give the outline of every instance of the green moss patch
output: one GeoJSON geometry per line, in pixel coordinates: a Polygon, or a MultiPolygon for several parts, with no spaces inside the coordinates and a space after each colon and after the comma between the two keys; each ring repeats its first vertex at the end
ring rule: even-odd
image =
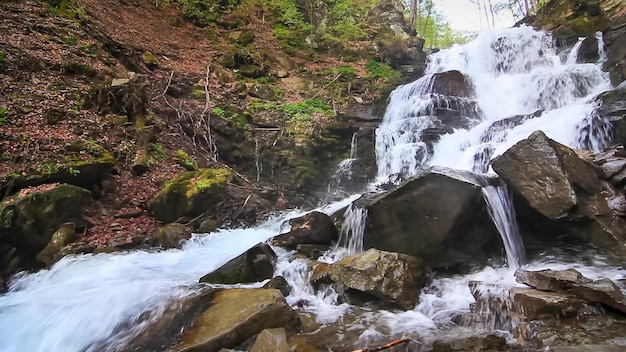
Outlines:
{"type": "Polygon", "coordinates": [[[179,218],[187,216],[191,217],[196,216],[211,210],[223,199],[226,194],[226,185],[231,176],[231,171],[225,168],[217,169],[201,169],[197,171],[190,171],[184,172],[175,178],[166,182],[163,188],[150,205],[150,209],[152,213],[158,220],[166,222],[173,222],[179,218]]]}

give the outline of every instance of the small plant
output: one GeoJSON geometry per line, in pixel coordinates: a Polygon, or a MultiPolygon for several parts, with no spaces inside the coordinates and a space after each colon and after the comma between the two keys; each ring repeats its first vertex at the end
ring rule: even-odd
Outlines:
{"type": "Polygon", "coordinates": [[[6,123],[6,118],[5,116],[6,108],[1,108],[0,106],[0,125],[4,125],[2,124],[6,123]]]}
{"type": "Polygon", "coordinates": [[[337,69],[337,72],[345,76],[352,76],[356,75],[356,71],[357,72],[355,68],[350,66],[342,66],[337,69]]]}
{"type": "Polygon", "coordinates": [[[390,66],[385,63],[380,62],[373,60],[371,60],[366,63],[365,68],[371,78],[381,78],[390,80],[394,80],[400,78],[400,73],[396,71],[390,66]]]}
{"type": "Polygon", "coordinates": [[[166,158],[167,154],[165,150],[161,144],[155,143],[151,143],[150,145],[150,149],[155,153],[157,157],[162,159],[166,158]]]}
{"type": "Polygon", "coordinates": [[[76,176],[80,174],[80,170],[76,168],[72,167],[69,167],[67,170],[68,173],[73,176],[76,176]]]}
{"type": "Polygon", "coordinates": [[[76,36],[70,36],[70,37],[63,39],[62,40],[63,43],[67,45],[70,45],[75,46],[78,44],[78,40],[76,36]]]}
{"type": "Polygon", "coordinates": [[[222,117],[225,115],[225,110],[222,108],[218,107],[214,107],[211,111],[212,114],[217,116],[222,117]]]}

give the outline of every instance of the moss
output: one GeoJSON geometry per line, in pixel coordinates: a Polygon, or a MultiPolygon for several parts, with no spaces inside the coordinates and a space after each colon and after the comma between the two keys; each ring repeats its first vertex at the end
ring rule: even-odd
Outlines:
{"type": "Polygon", "coordinates": [[[195,216],[201,214],[215,206],[222,198],[226,191],[226,185],[231,175],[231,171],[225,168],[217,169],[201,169],[197,171],[189,171],[181,173],[179,176],[167,182],[161,191],[150,205],[151,211],[157,219],[168,222],[172,222],[183,216],[195,216]]]}
{"type": "Polygon", "coordinates": [[[177,150],[175,153],[175,161],[189,171],[195,171],[199,169],[198,165],[197,164],[185,151],[181,150],[177,150]]]}
{"type": "Polygon", "coordinates": [[[79,167],[96,164],[113,164],[115,160],[114,156],[104,148],[96,143],[91,141],[77,140],[66,146],[66,156],[64,168],[73,167],[79,167]]]}

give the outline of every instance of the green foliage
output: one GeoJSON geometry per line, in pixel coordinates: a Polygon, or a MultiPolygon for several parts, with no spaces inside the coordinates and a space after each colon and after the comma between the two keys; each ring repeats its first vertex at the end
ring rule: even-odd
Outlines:
{"type": "Polygon", "coordinates": [[[218,107],[214,107],[211,111],[212,114],[217,116],[222,117],[225,115],[225,110],[222,108],[218,107]]]}
{"type": "Polygon", "coordinates": [[[424,48],[448,48],[455,44],[461,44],[466,42],[472,38],[475,34],[470,32],[457,31],[452,29],[446,21],[444,16],[438,12],[432,0],[419,1],[416,16],[416,21],[415,25],[418,36],[424,38],[425,42],[424,48]]]}
{"type": "Polygon", "coordinates": [[[6,108],[4,108],[0,107],[0,125],[2,125],[7,122],[6,121],[5,112],[6,114],[6,108]]]}
{"type": "Polygon", "coordinates": [[[401,74],[388,65],[384,63],[373,60],[369,60],[365,65],[365,68],[371,78],[381,78],[389,80],[395,80],[400,78],[401,74]]]}
{"type": "Polygon", "coordinates": [[[63,39],[62,40],[63,43],[67,45],[71,45],[74,46],[78,44],[78,40],[76,36],[70,36],[70,37],[63,39]]]}
{"type": "Polygon", "coordinates": [[[346,76],[352,76],[356,75],[357,72],[355,68],[350,66],[342,66],[337,69],[337,71],[338,73],[343,75],[346,76]]]}
{"type": "Polygon", "coordinates": [[[366,37],[365,26],[365,21],[369,8],[377,1],[369,0],[331,0],[326,2],[329,10],[328,15],[328,25],[327,32],[322,35],[325,38],[337,40],[352,40],[363,39],[366,37]]]}
{"type": "Polygon", "coordinates": [[[298,103],[291,104],[287,104],[283,106],[283,110],[286,115],[290,117],[298,117],[302,118],[307,117],[311,117],[311,115],[317,113],[322,114],[328,116],[332,115],[333,110],[331,105],[321,100],[316,98],[306,99],[298,103]]]}
{"type": "Polygon", "coordinates": [[[149,146],[151,151],[155,153],[157,157],[162,159],[166,158],[167,154],[165,150],[161,144],[155,143],[151,143],[149,146]]]}

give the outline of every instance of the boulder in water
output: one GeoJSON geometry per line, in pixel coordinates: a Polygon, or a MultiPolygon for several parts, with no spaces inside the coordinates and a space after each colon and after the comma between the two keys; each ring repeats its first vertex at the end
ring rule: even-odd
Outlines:
{"type": "Polygon", "coordinates": [[[485,263],[489,255],[499,256],[502,246],[498,232],[489,216],[487,207],[482,194],[482,186],[488,182],[469,172],[438,168],[415,177],[403,183],[397,188],[364,201],[367,214],[363,244],[365,249],[372,248],[406,254],[421,258],[424,265],[434,268],[443,268],[455,265],[480,262],[485,263]]]}
{"type": "Polygon", "coordinates": [[[579,158],[575,151],[549,138],[542,131],[536,131],[526,139],[519,142],[504,153],[492,161],[493,168],[512,189],[516,207],[520,216],[518,220],[523,232],[530,235],[535,234],[535,239],[544,242],[568,233],[594,245],[623,251],[626,240],[626,233],[623,220],[612,212],[603,193],[599,172],[594,165],[579,158]]]}
{"type": "Polygon", "coordinates": [[[182,243],[190,238],[192,234],[192,229],[189,227],[179,223],[170,223],[163,226],[156,231],[155,237],[157,244],[166,249],[175,248],[181,248],[182,243]]]}
{"type": "Polygon", "coordinates": [[[278,290],[272,289],[230,289],[217,292],[213,297],[208,308],[196,318],[190,327],[186,330],[173,350],[179,352],[204,351],[217,351],[221,348],[233,348],[266,329],[279,328],[283,327],[289,330],[294,330],[300,323],[296,312],[292,310],[278,290]]]}
{"type": "Polygon", "coordinates": [[[329,275],[334,282],[340,283],[350,288],[373,295],[381,299],[391,301],[406,309],[412,309],[418,301],[419,291],[425,283],[425,272],[419,259],[408,255],[382,251],[374,249],[370,249],[362,253],[346,257],[330,266],[329,275]]]}
{"type": "Polygon", "coordinates": [[[626,298],[620,288],[613,282],[606,278],[594,280],[585,277],[579,272],[573,269],[561,271],[546,270],[536,271],[527,271],[519,269],[514,273],[517,281],[538,289],[547,291],[571,294],[579,298],[590,302],[603,304],[621,312],[626,314],[626,298]]]}
{"type": "Polygon", "coordinates": [[[469,77],[457,70],[452,70],[439,73],[434,73],[431,84],[431,93],[450,97],[475,98],[475,88],[469,77]]]}
{"type": "Polygon", "coordinates": [[[62,248],[74,241],[76,236],[74,223],[64,223],[54,232],[48,244],[37,256],[37,260],[49,267],[60,258],[60,252],[62,248]]]}
{"type": "Polygon", "coordinates": [[[437,340],[433,342],[432,352],[441,352],[464,351],[502,351],[507,350],[506,338],[492,334],[484,336],[476,336],[460,338],[454,338],[447,340],[437,340]]]}
{"type": "Polygon", "coordinates": [[[276,236],[272,241],[272,245],[294,248],[299,245],[304,244],[329,245],[333,242],[338,240],[338,232],[331,218],[327,215],[320,212],[314,211],[300,217],[289,220],[291,227],[291,232],[276,236]]]}
{"type": "Polygon", "coordinates": [[[272,278],[275,269],[276,255],[268,245],[263,243],[259,243],[244,253],[232,259],[216,270],[202,277],[199,281],[203,283],[225,284],[250,283],[272,278]]]}

